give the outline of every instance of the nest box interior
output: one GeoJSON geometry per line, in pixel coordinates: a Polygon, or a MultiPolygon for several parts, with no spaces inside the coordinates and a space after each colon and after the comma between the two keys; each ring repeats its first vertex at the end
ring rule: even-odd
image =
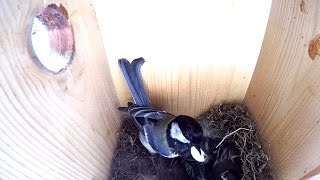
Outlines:
{"type": "Polygon", "coordinates": [[[181,113],[196,117],[214,105],[227,102],[243,103],[254,118],[267,151],[271,157],[273,170],[277,179],[305,179],[320,173],[320,110],[320,84],[319,33],[320,5],[317,0],[270,0],[261,2],[238,0],[229,0],[221,2],[152,2],[140,0],[136,2],[111,2],[83,0],[39,1],[30,0],[28,4],[15,0],[0,2],[0,24],[0,179],[108,179],[114,150],[117,143],[117,134],[122,120],[117,108],[132,99],[117,66],[117,59],[124,58],[131,60],[138,57],[144,57],[146,62],[142,70],[142,74],[148,94],[155,107],[177,114],[181,113]],[[30,47],[30,34],[32,21],[38,13],[52,3],[61,3],[66,9],[72,29],[74,41],[74,51],[71,63],[63,70],[58,73],[48,72],[36,62],[36,58],[30,47]]]}

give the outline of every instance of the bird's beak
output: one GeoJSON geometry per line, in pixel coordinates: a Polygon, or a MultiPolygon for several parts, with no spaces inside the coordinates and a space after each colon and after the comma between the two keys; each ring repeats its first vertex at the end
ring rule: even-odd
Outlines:
{"type": "Polygon", "coordinates": [[[191,154],[194,159],[199,162],[205,162],[207,160],[207,156],[201,148],[199,148],[199,149],[194,146],[192,146],[191,149],[191,154]]]}

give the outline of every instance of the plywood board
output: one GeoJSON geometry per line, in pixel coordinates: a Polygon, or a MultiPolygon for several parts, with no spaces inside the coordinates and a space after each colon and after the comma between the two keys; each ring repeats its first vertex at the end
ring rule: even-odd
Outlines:
{"type": "Polygon", "coordinates": [[[142,69],[143,78],[151,100],[154,106],[175,114],[187,114],[195,116],[206,110],[211,106],[224,102],[241,102],[245,96],[259,53],[268,19],[271,0],[257,1],[251,0],[197,1],[186,1],[182,0],[174,1],[167,0],[155,2],[145,0],[131,1],[122,0],[118,1],[112,1],[94,0],[98,20],[102,36],[119,99],[121,104],[125,105],[128,101],[132,101],[117,64],[118,58],[127,58],[131,60],[140,57],[144,57],[146,62],[142,69]]]}
{"type": "Polygon", "coordinates": [[[272,5],[269,22],[257,65],[244,101],[256,119],[261,134],[264,140],[264,144],[271,154],[271,158],[273,163],[273,167],[278,179],[299,179],[320,165],[320,153],[319,149],[320,145],[320,100],[320,59],[318,55],[313,61],[309,56],[308,51],[311,40],[320,33],[319,19],[320,17],[320,3],[316,0],[274,0],[272,5]]]}
{"type": "MultiPolygon", "coordinates": [[[[116,144],[116,134],[120,121],[116,109],[118,103],[108,66],[96,19],[94,10],[89,1],[85,0],[77,1],[61,1],[68,11],[75,34],[76,51],[72,64],[64,71],[56,75],[50,74],[35,64],[34,58],[31,54],[28,40],[32,20],[35,16],[45,5],[43,1],[32,0],[27,2],[12,0],[8,1],[0,1],[0,122],[0,179],[107,179],[113,151],[116,144]]],[[[51,2],[46,0],[46,4],[51,2]]]]}

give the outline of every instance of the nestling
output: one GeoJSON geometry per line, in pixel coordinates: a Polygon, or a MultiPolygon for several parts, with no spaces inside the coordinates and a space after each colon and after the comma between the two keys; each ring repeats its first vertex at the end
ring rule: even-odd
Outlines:
{"type": "Polygon", "coordinates": [[[204,163],[185,161],[193,168],[193,179],[206,180],[204,179],[221,180],[241,180],[242,176],[242,164],[240,158],[240,152],[233,141],[225,141],[218,147],[216,147],[222,139],[222,137],[217,137],[213,138],[209,137],[204,137],[203,143],[202,145],[203,149],[209,157],[208,161],[204,163]]]}

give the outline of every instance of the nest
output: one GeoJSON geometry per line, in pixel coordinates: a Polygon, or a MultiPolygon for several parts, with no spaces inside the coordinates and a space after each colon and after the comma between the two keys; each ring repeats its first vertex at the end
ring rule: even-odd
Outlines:
{"type": "Polygon", "coordinates": [[[208,131],[206,135],[218,135],[223,136],[225,141],[227,139],[234,142],[240,151],[240,156],[242,163],[243,179],[249,180],[264,179],[273,179],[273,177],[270,166],[269,162],[269,157],[264,151],[260,142],[257,130],[255,125],[249,115],[245,106],[239,104],[234,105],[221,105],[213,108],[199,117],[197,118],[202,126],[208,131]]]}
{"type": "MultiPolygon", "coordinates": [[[[242,163],[243,179],[250,180],[273,179],[268,156],[263,150],[258,135],[255,125],[251,119],[245,107],[240,104],[228,105],[221,105],[213,108],[199,117],[197,119],[203,127],[206,136],[219,136],[224,137],[221,142],[227,141],[231,141],[235,143],[240,152],[240,156],[242,163]]],[[[115,151],[113,161],[111,167],[111,179],[116,180],[139,179],[144,180],[167,180],[172,179],[177,180],[182,179],[186,180],[190,179],[194,179],[192,175],[194,170],[192,166],[190,166],[179,158],[169,159],[156,155],[151,155],[143,146],[140,142],[138,136],[138,132],[132,121],[128,117],[123,121],[123,125],[118,133],[118,146],[115,151]]]]}
{"type": "Polygon", "coordinates": [[[168,180],[172,179],[177,180],[186,180],[190,179],[182,163],[179,158],[171,159],[165,158],[159,155],[151,155],[141,143],[139,137],[137,129],[131,119],[125,118],[123,122],[122,126],[118,134],[118,145],[115,151],[111,167],[111,178],[109,179],[116,180],[168,180]]]}

